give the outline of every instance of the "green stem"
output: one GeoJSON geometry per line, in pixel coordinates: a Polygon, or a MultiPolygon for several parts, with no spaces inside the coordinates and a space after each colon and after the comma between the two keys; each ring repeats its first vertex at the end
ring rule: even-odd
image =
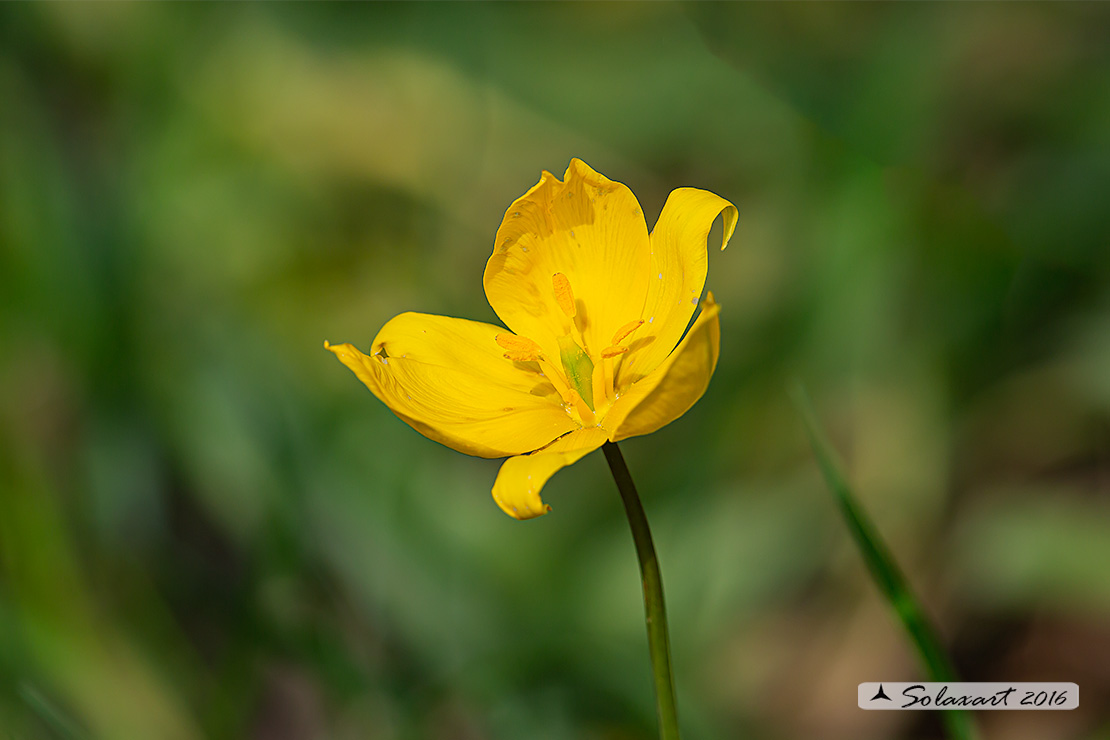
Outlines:
{"type": "Polygon", "coordinates": [[[631,528],[641,572],[649,647],[655,684],[661,740],[680,740],[665,607],[661,574],[648,522],[630,473],[618,446],[613,442],[606,442],[602,448],[621,496],[631,528]]]}

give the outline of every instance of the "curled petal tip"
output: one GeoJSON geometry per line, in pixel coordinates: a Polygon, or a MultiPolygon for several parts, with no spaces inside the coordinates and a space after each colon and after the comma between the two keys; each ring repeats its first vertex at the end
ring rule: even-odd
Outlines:
{"type": "Polygon", "coordinates": [[[551,511],[551,506],[543,502],[538,494],[530,491],[525,495],[515,497],[511,502],[503,499],[495,488],[493,492],[493,497],[498,506],[507,514],[515,519],[522,521],[542,516],[551,511]]]}
{"type": "Polygon", "coordinates": [[[333,344],[326,340],[324,342],[324,349],[333,353],[342,360],[346,357],[352,356],[351,349],[353,349],[350,344],[347,343],[333,344]]]}
{"type": "Polygon", "coordinates": [[[540,499],[540,492],[546,482],[554,473],[602,445],[606,438],[606,432],[598,427],[581,428],[563,436],[541,450],[531,454],[512,457],[504,462],[493,487],[492,494],[497,505],[508,515],[519,520],[535,518],[547,513],[552,509],[540,499]]]}
{"type": "Polygon", "coordinates": [[[723,201],[727,204],[721,211],[723,220],[723,234],[721,248],[722,252],[727,246],[734,233],[738,220],[738,211],[737,207],[727,201],[723,201]]]}

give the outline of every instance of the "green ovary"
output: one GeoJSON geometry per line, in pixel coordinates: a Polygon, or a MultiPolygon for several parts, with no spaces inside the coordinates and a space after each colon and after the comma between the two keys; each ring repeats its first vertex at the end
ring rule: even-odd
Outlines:
{"type": "Polygon", "coordinates": [[[592,412],[594,410],[593,395],[593,372],[594,366],[592,360],[570,336],[565,336],[559,339],[560,358],[569,384],[575,389],[592,412]]]}

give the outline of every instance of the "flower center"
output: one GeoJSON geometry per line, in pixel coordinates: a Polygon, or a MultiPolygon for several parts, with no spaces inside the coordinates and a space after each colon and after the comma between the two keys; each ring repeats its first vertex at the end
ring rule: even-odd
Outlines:
{"type": "Polygon", "coordinates": [[[593,426],[618,397],[614,384],[615,372],[623,354],[630,350],[624,341],[645,322],[641,319],[630,321],[618,329],[612,338],[611,344],[600,351],[591,353],[582,331],[577,324],[578,308],[569,279],[562,272],[552,275],[552,293],[556,304],[565,317],[562,332],[558,338],[559,356],[558,365],[545,355],[537,343],[524,337],[506,333],[495,335],[496,342],[505,350],[504,358],[517,362],[537,362],[542,374],[551,381],[568,411],[583,426],[593,426]]]}

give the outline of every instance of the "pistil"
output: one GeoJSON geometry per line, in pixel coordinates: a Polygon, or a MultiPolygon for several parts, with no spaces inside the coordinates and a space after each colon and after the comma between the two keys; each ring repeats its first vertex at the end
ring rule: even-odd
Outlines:
{"type": "Polygon", "coordinates": [[[594,408],[594,398],[593,379],[594,363],[586,352],[568,334],[558,339],[562,364],[568,381],[592,412],[594,408]]]}

